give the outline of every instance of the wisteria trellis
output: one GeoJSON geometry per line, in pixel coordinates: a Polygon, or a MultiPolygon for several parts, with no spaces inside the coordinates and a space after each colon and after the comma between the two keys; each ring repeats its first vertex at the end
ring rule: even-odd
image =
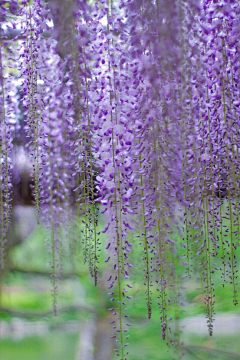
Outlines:
{"type": "Polygon", "coordinates": [[[239,87],[240,5],[237,0],[177,0],[87,1],[83,0],[15,1],[1,1],[1,45],[0,50],[1,78],[0,171],[1,235],[1,268],[4,268],[6,235],[10,220],[14,138],[22,125],[27,133],[26,146],[32,158],[36,212],[40,212],[50,229],[51,265],[55,313],[62,225],[67,224],[72,216],[72,202],[77,203],[77,212],[86,228],[82,232],[84,257],[89,264],[90,273],[97,286],[99,258],[99,236],[98,217],[105,213],[107,221],[102,233],[106,233],[108,256],[105,262],[112,263],[107,286],[113,307],[109,310],[118,315],[112,327],[117,331],[113,336],[120,345],[116,350],[121,359],[125,359],[128,334],[126,303],[130,298],[132,264],[129,259],[136,254],[142,259],[148,317],[151,318],[151,305],[154,300],[152,287],[156,285],[163,338],[176,345],[176,333],[171,337],[167,312],[171,303],[179,303],[180,279],[175,268],[184,263],[187,277],[198,270],[204,287],[209,331],[211,336],[213,328],[214,302],[213,274],[217,269],[223,281],[232,283],[234,305],[238,302],[237,292],[238,286],[235,251],[239,244],[239,187],[240,181],[239,140],[239,87]],[[26,122],[20,125],[17,87],[18,83],[24,95],[22,102],[26,122]],[[216,258],[220,253],[221,265],[217,268],[216,258]]]}

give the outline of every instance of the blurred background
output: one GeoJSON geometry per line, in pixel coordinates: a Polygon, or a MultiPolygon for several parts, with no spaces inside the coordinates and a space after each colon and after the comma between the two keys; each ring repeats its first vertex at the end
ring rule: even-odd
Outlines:
{"type": "MultiPolygon", "coordinates": [[[[49,255],[45,240],[48,238],[48,232],[42,224],[38,224],[33,206],[14,206],[12,225],[8,236],[11,240],[7,255],[7,267],[2,276],[0,300],[0,360],[110,360],[115,358],[113,333],[110,323],[112,315],[108,310],[112,305],[107,294],[106,283],[108,264],[103,261],[107,256],[106,251],[102,252],[99,269],[99,285],[95,288],[93,279],[89,277],[88,264],[84,264],[83,253],[80,239],[81,231],[75,227],[69,231],[70,242],[63,244],[62,262],[59,264],[61,276],[58,281],[57,316],[52,315],[52,286],[50,276],[49,255]]],[[[232,289],[230,284],[225,284],[224,289],[218,271],[215,277],[216,302],[215,307],[216,314],[214,323],[213,336],[209,338],[205,313],[204,296],[201,292],[201,283],[195,278],[185,279],[184,289],[180,289],[183,294],[179,301],[181,305],[179,309],[169,309],[169,316],[173,318],[169,323],[174,332],[176,328],[174,318],[179,318],[179,346],[169,348],[161,338],[161,328],[159,310],[157,304],[153,302],[152,319],[148,320],[141,269],[137,263],[138,256],[134,256],[133,250],[131,260],[135,268],[135,273],[131,279],[133,285],[132,298],[128,307],[132,325],[129,334],[129,360],[143,360],[178,359],[185,353],[184,359],[240,359],[240,309],[232,304],[232,289]]],[[[102,243],[104,248],[108,234],[102,234],[102,243]]],[[[98,227],[102,228],[101,219],[98,227]]]]}

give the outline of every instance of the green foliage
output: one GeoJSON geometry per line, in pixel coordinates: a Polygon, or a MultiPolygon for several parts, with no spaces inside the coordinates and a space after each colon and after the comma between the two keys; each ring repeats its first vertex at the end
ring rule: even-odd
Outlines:
{"type": "Polygon", "coordinates": [[[1,360],[68,360],[74,360],[77,349],[78,334],[74,333],[58,332],[57,331],[42,337],[33,337],[24,339],[20,341],[14,341],[10,339],[4,340],[1,341],[1,360]]]}

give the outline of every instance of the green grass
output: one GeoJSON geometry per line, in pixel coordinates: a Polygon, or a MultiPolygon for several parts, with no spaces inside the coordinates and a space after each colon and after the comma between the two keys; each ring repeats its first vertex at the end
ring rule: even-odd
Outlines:
{"type": "Polygon", "coordinates": [[[178,352],[172,347],[168,348],[165,341],[162,340],[161,335],[161,328],[159,323],[156,319],[150,322],[146,321],[135,321],[134,328],[129,338],[129,345],[127,348],[129,352],[129,360],[165,360],[180,359],[181,354],[185,353],[184,360],[212,360],[213,358],[217,360],[225,360],[240,359],[240,350],[239,335],[220,335],[211,337],[207,336],[187,335],[182,333],[180,337],[180,344],[183,343],[178,352]]]}
{"type": "Polygon", "coordinates": [[[185,336],[183,348],[186,348],[186,353],[194,359],[203,360],[210,360],[214,359],[219,360],[229,360],[240,359],[240,350],[239,335],[237,334],[235,335],[221,335],[209,337],[205,336],[200,337],[196,335],[185,336]]]}
{"type": "Polygon", "coordinates": [[[79,335],[74,333],[69,334],[64,332],[58,332],[56,331],[41,337],[32,337],[26,338],[20,341],[13,341],[12,339],[8,339],[0,341],[0,356],[1,360],[75,360],[79,335]]]}
{"type": "Polygon", "coordinates": [[[27,310],[32,312],[33,311],[45,311],[49,309],[51,305],[51,294],[48,293],[50,292],[45,291],[41,292],[41,298],[39,292],[30,291],[22,290],[22,291],[3,293],[1,299],[1,303],[2,307],[6,308],[10,308],[14,310],[27,310]]]}

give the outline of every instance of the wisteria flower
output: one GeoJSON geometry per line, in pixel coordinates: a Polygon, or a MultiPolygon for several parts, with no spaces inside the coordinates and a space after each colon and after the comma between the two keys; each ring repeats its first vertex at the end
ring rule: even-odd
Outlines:
{"type": "Polygon", "coordinates": [[[113,125],[112,124],[110,120],[106,120],[103,124],[102,130],[103,134],[107,136],[111,134],[112,132],[113,125]]]}
{"type": "Polygon", "coordinates": [[[131,199],[132,193],[133,193],[133,189],[131,188],[130,187],[124,195],[124,200],[127,201],[130,199],[131,199]]]}
{"type": "Polygon", "coordinates": [[[116,188],[116,186],[114,182],[115,181],[107,181],[106,184],[106,188],[112,193],[113,193],[115,188],[116,188]]]}
{"type": "Polygon", "coordinates": [[[209,161],[210,157],[208,153],[203,153],[201,156],[201,161],[205,162],[208,161],[209,161]]]}
{"type": "Polygon", "coordinates": [[[110,162],[110,154],[107,152],[102,152],[101,154],[101,158],[105,163],[107,166],[110,162]]]}
{"type": "Polygon", "coordinates": [[[107,179],[113,179],[115,171],[115,168],[111,165],[110,164],[105,167],[105,172],[107,179]]]}

